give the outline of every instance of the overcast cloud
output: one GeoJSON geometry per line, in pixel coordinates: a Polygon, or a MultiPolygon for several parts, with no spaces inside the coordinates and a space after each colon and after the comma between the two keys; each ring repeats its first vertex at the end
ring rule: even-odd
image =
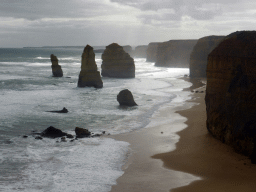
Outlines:
{"type": "Polygon", "coordinates": [[[161,42],[173,39],[195,39],[210,35],[225,35],[238,30],[254,30],[256,25],[256,3],[252,0],[156,0],[52,0],[1,0],[0,9],[0,47],[21,47],[25,46],[66,45],[107,45],[114,42],[124,45],[128,44],[133,45],[142,45],[157,41],[161,42]]]}

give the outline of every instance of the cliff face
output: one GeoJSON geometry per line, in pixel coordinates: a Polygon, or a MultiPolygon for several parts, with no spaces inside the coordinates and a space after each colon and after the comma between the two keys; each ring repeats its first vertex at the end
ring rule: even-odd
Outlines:
{"type": "Polygon", "coordinates": [[[208,54],[223,40],[224,36],[209,36],[201,38],[200,38],[194,47],[191,53],[190,58],[190,65],[189,63],[190,71],[190,77],[206,77],[206,71],[208,54]]]}
{"type": "Polygon", "coordinates": [[[145,58],[147,58],[147,62],[156,62],[156,58],[158,45],[160,43],[154,42],[150,43],[149,43],[146,53],[147,57],[145,58]]]}
{"type": "Polygon", "coordinates": [[[50,56],[52,64],[51,66],[53,75],[55,77],[61,77],[63,76],[63,72],[60,65],[58,64],[58,60],[56,56],[52,54],[50,56]]]}
{"type": "Polygon", "coordinates": [[[189,62],[191,51],[192,53],[193,48],[197,42],[197,40],[169,40],[171,41],[160,43],[158,46],[155,65],[157,66],[166,67],[189,67],[189,62]]]}
{"type": "Polygon", "coordinates": [[[147,56],[147,50],[148,46],[146,45],[143,45],[135,47],[135,50],[133,55],[135,56],[133,57],[142,58],[146,58],[147,56]]]}
{"type": "Polygon", "coordinates": [[[101,79],[100,73],[97,70],[97,66],[95,60],[95,55],[93,49],[90,45],[87,45],[84,49],[82,56],[81,66],[81,70],[79,75],[78,86],[79,87],[86,87],[86,86],[90,87],[101,88],[103,87],[103,83],[101,79]]]}
{"type": "Polygon", "coordinates": [[[115,43],[114,43],[107,46],[103,54],[102,55],[102,66],[101,64],[102,72],[102,76],[106,77],[125,78],[134,78],[135,76],[135,67],[133,58],[126,52],[124,51],[123,47],[115,43]]]}
{"type": "Polygon", "coordinates": [[[207,113],[207,128],[212,135],[222,141],[234,147],[236,151],[252,157],[256,155],[256,31],[243,31],[233,33],[227,36],[208,56],[207,75],[207,87],[205,100],[207,113]]]}

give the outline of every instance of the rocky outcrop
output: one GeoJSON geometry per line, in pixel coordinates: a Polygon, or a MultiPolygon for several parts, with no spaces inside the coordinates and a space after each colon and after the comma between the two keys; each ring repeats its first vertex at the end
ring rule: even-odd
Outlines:
{"type": "Polygon", "coordinates": [[[63,132],[59,129],[55,128],[51,126],[49,127],[43,131],[40,135],[43,137],[54,138],[62,137],[65,136],[69,138],[73,138],[74,137],[70,134],[66,134],[68,133],[63,132]]]}
{"type": "Polygon", "coordinates": [[[242,31],[233,33],[224,38],[224,40],[208,55],[207,76],[207,87],[205,100],[207,113],[207,128],[212,135],[227,144],[232,146],[236,151],[252,157],[252,162],[256,155],[256,64],[256,31],[242,31]]]}
{"type": "Polygon", "coordinates": [[[102,64],[101,66],[102,70],[101,74],[105,77],[125,78],[134,78],[135,76],[135,66],[133,58],[126,52],[124,51],[123,47],[115,43],[114,43],[107,46],[103,54],[102,55],[102,64]]]}
{"type": "Polygon", "coordinates": [[[97,71],[97,66],[95,60],[95,54],[92,47],[89,45],[87,45],[84,49],[82,56],[81,66],[81,70],[79,75],[78,86],[79,87],[90,87],[101,88],[103,87],[103,83],[101,79],[100,73],[101,72],[97,71]]]}
{"type": "Polygon", "coordinates": [[[117,96],[117,100],[121,106],[137,106],[137,105],[134,100],[132,93],[127,89],[120,91],[118,95],[117,96]]]}
{"type": "Polygon", "coordinates": [[[147,50],[148,46],[146,45],[142,45],[135,47],[134,54],[133,53],[134,57],[141,58],[146,58],[147,56],[147,50]]]}
{"type": "Polygon", "coordinates": [[[81,138],[90,137],[91,136],[91,132],[89,130],[82,128],[77,127],[75,128],[76,138],[81,138]]]}
{"type": "Polygon", "coordinates": [[[189,63],[190,55],[193,49],[193,48],[197,42],[197,40],[169,40],[171,41],[161,43],[158,45],[155,65],[157,66],[164,67],[172,67],[189,68],[189,63]]]}
{"type": "Polygon", "coordinates": [[[158,45],[161,43],[155,42],[151,42],[153,43],[149,43],[146,53],[147,56],[146,59],[147,57],[146,61],[149,62],[156,62],[156,60],[158,45]]]}
{"type": "Polygon", "coordinates": [[[190,77],[196,78],[197,77],[206,77],[206,71],[208,54],[216,47],[217,47],[219,43],[223,40],[224,36],[208,36],[199,39],[193,49],[190,56],[190,62],[189,66],[190,70],[190,77]]]}
{"type": "Polygon", "coordinates": [[[51,65],[53,76],[54,77],[61,77],[63,76],[63,72],[60,65],[58,64],[58,60],[56,56],[53,54],[50,55],[52,65],[51,65]]]}

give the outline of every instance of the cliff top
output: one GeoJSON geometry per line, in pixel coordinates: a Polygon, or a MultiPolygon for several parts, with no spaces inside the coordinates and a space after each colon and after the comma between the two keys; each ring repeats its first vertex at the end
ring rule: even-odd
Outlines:
{"type": "Polygon", "coordinates": [[[210,56],[217,55],[227,56],[238,57],[256,57],[256,31],[239,31],[232,33],[224,38],[224,40],[220,43],[218,47],[217,47],[209,54],[210,56]]]}

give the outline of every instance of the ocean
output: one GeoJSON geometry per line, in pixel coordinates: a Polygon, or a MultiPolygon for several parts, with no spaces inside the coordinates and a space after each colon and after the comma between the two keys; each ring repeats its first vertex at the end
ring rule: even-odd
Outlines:
{"type": "MultiPolygon", "coordinates": [[[[189,68],[167,68],[155,67],[154,63],[146,62],[146,58],[135,58],[136,73],[134,79],[121,79],[102,77],[103,89],[88,88],[78,88],[77,83],[81,65],[82,48],[47,48],[0,48],[0,55],[0,187],[0,191],[9,192],[17,191],[34,192],[85,192],[105,192],[110,191],[112,185],[116,185],[116,179],[124,173],[122,167],[132,152],[129,147],[129,143],[115,140],[106,136],[80,139],[73,142],[57,142],[61,139],[50,139],[36,140],[32,134],[34,132],[41,132],[49,126],[53,126],[66,132],[75,135],[74,128],[79,127],[88,129],[95,134],[104,132],[113,135],[147,128],[151,124],[159,125],[172,119],[160,119],[152,123],[152,118],[157,111],[163,107],[182,104],[185,100],[190,99],[189,94],[182,92],[183,88],[189,87],[191,84],[179,78],[189,73],[189,68]],[[119,92],[124,89],[130,89],[138,106],[126,108],[120,108],[116,98],[119,92]],[[62,68],[64,76],[60,78],[52,77],[50,54],[56,55],[62,68]],[[51,113],[45,111],[60,110],[65,106],[69,112],[65,114],[51,113]],[[22,138],[25,134],[28,138],[22,138]]],[[[96,53],[96,61],[99,71],[101,71],[101,53],[96,53]]]]}

